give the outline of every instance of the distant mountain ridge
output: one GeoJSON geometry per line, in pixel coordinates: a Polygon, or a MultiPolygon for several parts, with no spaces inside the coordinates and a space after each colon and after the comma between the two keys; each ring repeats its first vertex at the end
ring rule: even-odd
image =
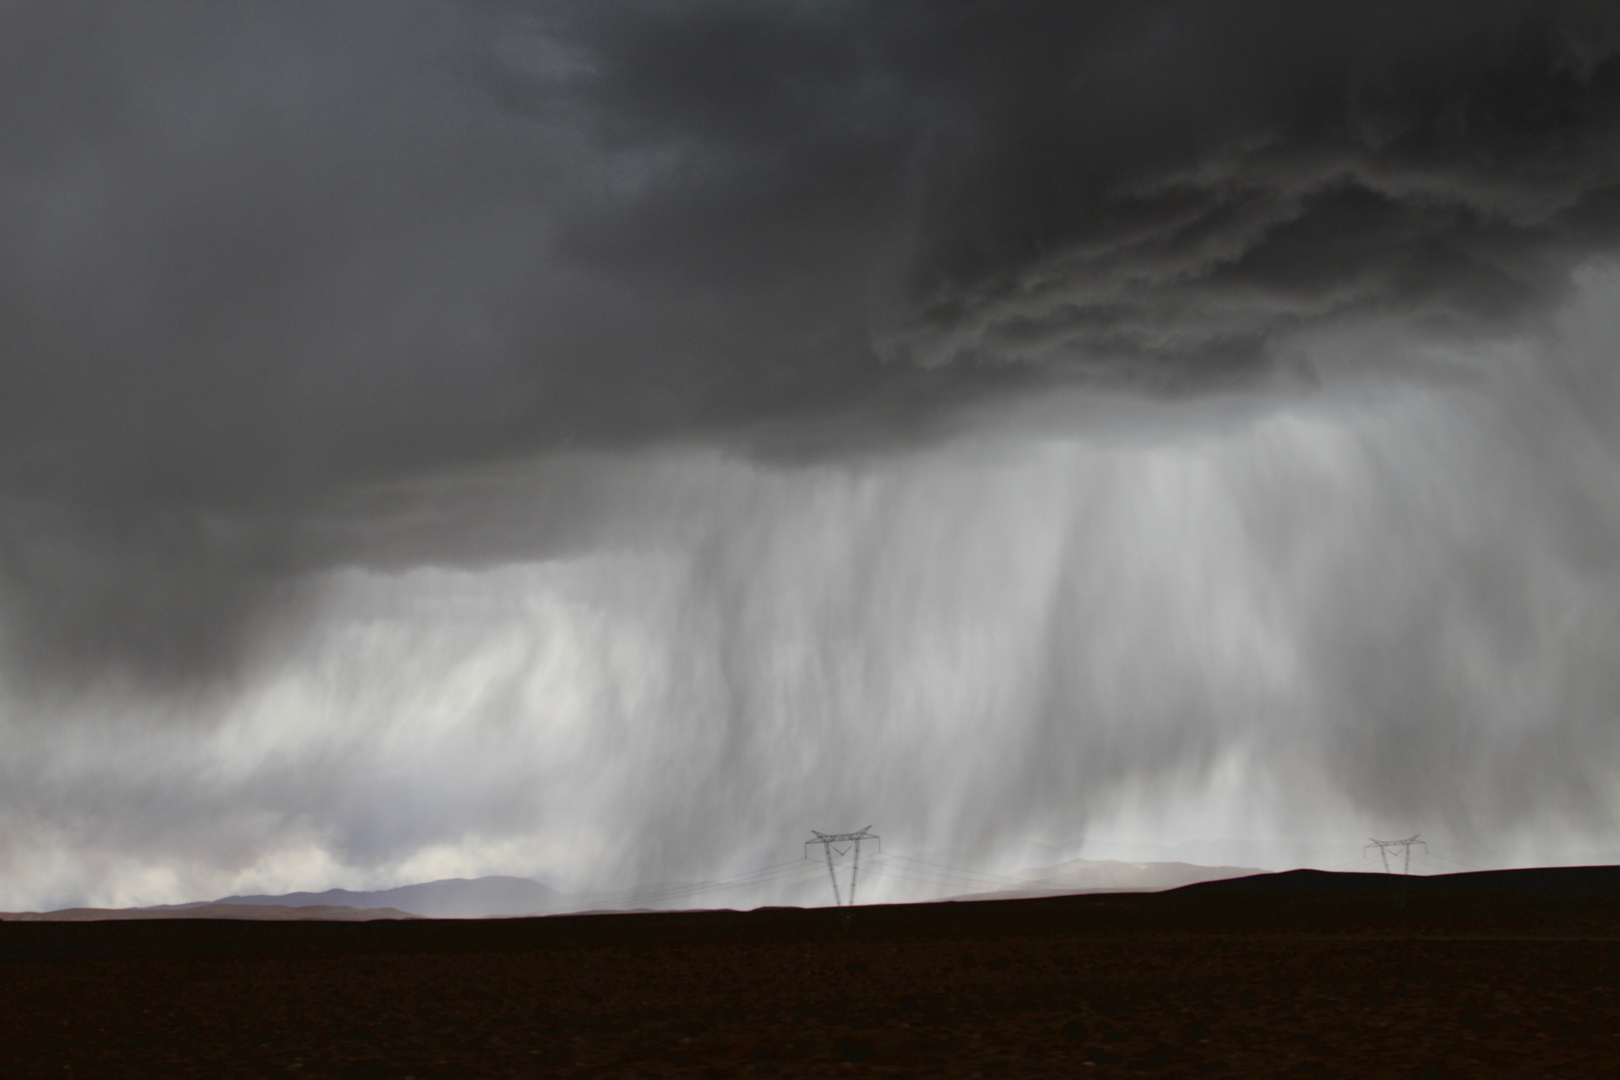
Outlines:
{"type": "MultiPolygon", "coordinates": [[[[228,905],[258,905],[299,909],[315,907],[370,909],[388,908],[427,918],[488,918],[533,916],[595,910],[622,910],[644,906],[626,901],[624,894],[564,893],[533,880],[506,876],[491,876],[472,879],[448,879],[373,891],[332,890],[274,895],[231,895],[209,903],[228,905]]],[[[1008,885],[964,894],[960,898],[989,899],[1099,891],[1158,891],[1200,882],[1267,873],[1257,868],[1196,866],[1183,863],[1132,863],[1110,860],[1074,860],[1056,865],[1027,869],[1007,878],[1008,885]],[[1028,882],[1022,887],[1011,884],[1014,877],[1028,882]]],[[[196,903],[167,906],[172,910],[196,908],[196,903]]],[[[690,885],[677,883],[682,892],[690,885]]]]}
{"type": "MultiPolygon", "coordinates": [[[[124,918],[202,918],[303,920],[318,919],[342,921],[393,918],[472,919],[534,916],[595,911],[646,910],[638,898],[648,894],[685,897],[672,902],[696,908],[707,906],[694,901],[709,892],[699,883],[676,882],[665,888],[643,888],[631,893],[564,893],[535,880],[505,876],[491,876],[472,879],[447,879],[371,891],[341,889],[283,894],[234,895],[208,901],[123,909],[74,908],[51,912],[0,913],[0,919],[36,921],[87,921],[124,918]]],[[[1132,863],[1110,860],[1075,860],[999,876],[983,876],[986,888],[932,899],[996,899],[1103,891],[1159,891],[1204,882],[1268,873],[1254,868],[1197,866],[1183,863],[1132,863]]]]}
{"type": "MultiPolygon", "coordinates": [[[[369,892],[334,889],[318,893],[302,892],[280,895],[228,896],[211,903],[234,905],[257,905],[299,908],[320,906],[365,909],[390,908],[427,918],[479,918],[552,914],[568,906],[568,896],[541,883],[524,878],[491,876],[474,879],[448,879],[369,892]]],[[[173,905],[177,909],[196,905],[173,905]]]]}

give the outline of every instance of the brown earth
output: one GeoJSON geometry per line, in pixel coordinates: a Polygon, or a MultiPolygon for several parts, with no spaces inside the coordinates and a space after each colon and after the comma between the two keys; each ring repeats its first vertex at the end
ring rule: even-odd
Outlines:
{"type": "Polygon", "coordinates": [[[271,922],[177,921],[0,924],[0,1076],[31,1077],[867,1077],[999,1076],[1096,1077],[1620,1077],[1620,871],[1600,868],[1417,880],[1404,900],[1393,882],[1364,875],[1289,874],[1154,894],[859,908],[847,921],[831,909],[600,915],[486,921],[271,922]]]}

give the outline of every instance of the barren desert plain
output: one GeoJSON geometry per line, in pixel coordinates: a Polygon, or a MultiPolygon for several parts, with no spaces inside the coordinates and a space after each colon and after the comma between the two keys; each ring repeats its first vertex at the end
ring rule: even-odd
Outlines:
{"type": "Polygon", "coordinates": [[[0,1075],[7,1077],[174,1077],[413,1078],[512,1077],[1196,1077],[1620,1077],[1620,868],[1595,867],[1412,878],[1404,893],[1400,878],[1300,871],[1154,893],[831,909],[596,914],[496,920],[275,921],[183,920],[0,923],[0,1075]]]}

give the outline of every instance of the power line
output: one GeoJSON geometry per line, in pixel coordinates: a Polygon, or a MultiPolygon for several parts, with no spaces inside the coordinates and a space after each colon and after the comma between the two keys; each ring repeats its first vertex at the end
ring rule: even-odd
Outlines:
{"type": "Polygon", "coordinates": [[[970,894],[985,890],[983,883],[918,870],[898,864],[885,862],[868,870],[869,874],[874,874],[912,883],[929,885],[937,889],[953,890],[959,894],[970,894]]]}
{"type": "Polygon", "coordinates": [[[1326,868],[1328,872],[1335,872],[1359,865],[1365,865],[1366,859],[1365,852],[1364,854],[1356,859],[1345,861],[1330,867],[1326,868]]]}
{"type": "Polygon", "coordinates": [[[785,876],[794,871],[772,868],[763,868],[759,870],[745,873],[728,878],[710,879],[694,882],[672,883],[635,890],[609,898],[620,901],[642,901],[653,902],[682,895],[733,888],[762,883],[785,876]]]}
{"type": "Polygon", "coordinates": [[[869,869],[869,873],[874,873],[944,888],[966,889],[982,887],[982,883],[929,871],[922,871],[886,860],[869,869]]]}
{"type": "MultiPolygon", "coordinates": [[[[1020,878],[969,869],[893,853],[882,853],[866,864],[868,874],[876,873],[898,880],[963,891],[1023,888],[1070,889],[1069,885],[1042,879],[1020,878]]],[[[628,906],[666,903],[710,893],[777,883],[809,880],[799,860],[763,867],[726,878],[673,884],[628,892],[603,899],[601,903],[628,906]]],[[[843,841],[836,835],[827,835],[835,844],[830,853],[840,856],[853,854],[854,845],[849,838],[856,834],[843,834],[843,841]]],[[[835,903],[843,904],[843,894],[834,878],[835,903]]],[[[862,839],[880,839],[869,833],[862,839]]]]}
{"type": "MultiPolygon", "coordinates": [[[[1066,887],[1042,881],[1033,881],[981,874],[974,871],[923,862],[902,856],[893,856],[908,865],[894,867],[936,881],[942,884],[953,884],[959,887],[986,890],[1000,890],[1047,887],[1059,889],[1066,887]]],[[[891,861],[889,857],[885,857],[885,864],[891,861]]]]}
{"type": "MultiPolygon", "coordinates": [[[[1039,889],[1072,890],[1075,885],[975,870],[891,852],[883,853],[868,859],[867,872],[899,882],[928,885],[937,889],[982,890],[1039,889]]],[[[601,906],[639,906],[661,904],[696,898],[711,893],[769,886],[797,885],[808,881],[819,871],[806,867],[802,859],[772,864],[726,877],[693,882],[671,883],[596,899],[601,906]]],[[[1434,853],[1418,835],[1398,840],[1372,840],[1364,849],[1361,857],[1328,868],[1334,871],[1364,863],[1371,849],[1377,846],[1385,873],[1397,873],[1391,854],[1400,856],[1399,871],[1403,878],[1410,875],[1414,846],[1419,860],[1434,860],[1469,870],[1485,869],[1434,853]]],[[[854,904],[859,871],[859,841],[881,841],[869,828],[853,834],[818,834],[805,845],[822,843],[837,906],[846,906],[832,856],[855,855],[850,874],[849,906],[854,904]]]]}
{"type": "MultiPolygon", "coordinates": [[[[803,866],[809,844],[822,843],[837,906],[846,906],[832,856],[856,856],[851,868],[849,904],[855,903],[860,867],[857,849],[860,841],[882,841],[867,828],[858,833],[838,834],[812,833],[816,838],[806,842],[806,853],[801,859],[769,865],[722,878],[648,887],[596,899],[600,906],[625,907],[667,904],[719,892],[805,882],[816,872],[803,866]]],[[[965,892],[1022,889],[1074,890],[1073,884],[980,871],[894,853],[882,853],[878,854],[866,863],[868,876],[874,873],[900,881],[965,892]]]]}
{"type": "Polygon", "coordinates": [[[800,859],[762,867],[725,878],[683,883],[675,883],[630,891],[602,898],[601,903],[608,904],[656,903],[712,892],[763,884],[801,875],[805,872],[800,859]]]}
{"type": "Polygon", "coordinates": [[[1479,867],[1433,853],[1426,851],[1424,856],[1431,859],[1435,859],[1472,871],[1485,871],[1486,868],[1479,867]]]}
{"type": "Polygon", "coordinates": [[[893,858],[903,859],[908,862],[950,871],[954,874],[981,879],[988,883],[1009,886],[1038,886],[1043,885],[1054,888],[1065,888],[1062,884],[1039,879],[1021,878],[970,870],[958,867],[953,867],[894,854],[893,858]]]}
{"type": "Polygon", "coordinates": [[[648,903],[665,902],[711,892],[770,884],[804,876],[802,867],[749,875],[742,875],[735,878],[684,883],[677,883],[632,894],[625,899],[648,903]]]}

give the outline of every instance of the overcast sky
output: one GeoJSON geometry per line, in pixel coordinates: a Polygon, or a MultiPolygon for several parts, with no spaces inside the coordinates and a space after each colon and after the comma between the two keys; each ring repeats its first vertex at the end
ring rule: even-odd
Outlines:
{"type": "Polygon", "coordinates": [[[153,902],[511,872],[574,888],[717,873],[795,856],[806,831],[873,827],[902,850],[978,852],[988,866],[1030,840],[1061,856],[1221,837],[1355,859],[1370,831],[1421,832],[1453,860],[1492,865],[1620,852],[1620,19],[1607,0],[1234,0],[830,0],[179,2],[0,3],[0,908],[153,902]]]}

